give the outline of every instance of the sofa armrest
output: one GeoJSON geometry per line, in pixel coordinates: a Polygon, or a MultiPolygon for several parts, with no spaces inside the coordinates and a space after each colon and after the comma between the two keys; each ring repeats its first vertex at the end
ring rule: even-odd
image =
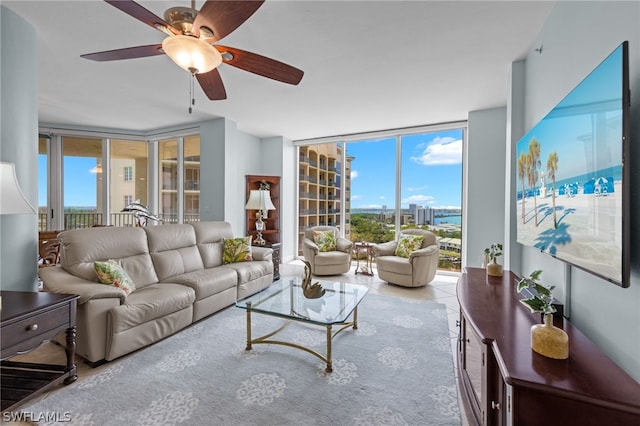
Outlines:
{"type": "Polygon", "coordinates": [[[342,237],[338,237],[336,241],[336,249],[337,251],[341,251],[347,253],[351,253],[352,248],[353,244],[351,241],[346,239],[342,237]]]}
{"type": "Polygon", "coordinates": [[[251,248],[252,256],[253,260],[260,261],[272,261],[273,255],[273,249],[265,247],[252,246],[251,248]]]}
{"type": "Polygon", "coordinates": [[[67,272],[60,266],[39,268],[39,275],[43,282],[43,287],[45,291],[64,294],[75,294],[79,296],[78,304],[82,304],[92,299],[99,299],[110,298],[119,299],[119,304],[125,303],[126,295],[122,289],[113,286],[87,280],[73,275],[67,272]]]}
{"type": "Polygon", "coordinates": [[[394,255],[397,246],[397,242],[395,241],[391,241],[374,245],[372,249],[374,253],[375,257],[384,256],[394,255]]]}

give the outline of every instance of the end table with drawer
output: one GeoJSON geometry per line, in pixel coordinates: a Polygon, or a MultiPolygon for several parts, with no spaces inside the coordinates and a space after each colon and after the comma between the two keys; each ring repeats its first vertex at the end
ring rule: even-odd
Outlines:
{"type": "Polygon", "coordinates": [[[253,246],[260,247],[271,248],[273,251],[272,259],[274,268],[274,273],[273,280],[276,281],[280,279],[279,265],[281,262],[281,243],[276,243],[266,242],[264,245],[252,244],[253,246]]]}
{"type": "Polygon", "coordinates": [[[2,412],[13,409],[28,399],[36,396],[60,383],[69,384],[77,380],[77,371],[75,362],[76,334],[76,319],[77,295],[59,294],[40,292],[1,291],[0,330],[0,363],[2,397],[1,408],[2,412]],[[44,342],[50,340],[63,331],[66,333],[65,340],[66,365],[43,364],[11,361],[12,356],[29,352],[37,348],[44,342]]]}

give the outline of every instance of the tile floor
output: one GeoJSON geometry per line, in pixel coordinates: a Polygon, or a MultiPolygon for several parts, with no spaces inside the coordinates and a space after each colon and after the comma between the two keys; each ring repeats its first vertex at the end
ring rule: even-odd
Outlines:
{"type": "MultiPolygon", "coordinates": [[[[355,273],[355,261],[354,265],[348,273],[329,277],[321,277],[321,279],[355,283],[367,286],[373,294],[388,295],[400,297],[428,300],[446,305],[447,309],[454,365],[456,364],[455,358],[458,333],[459,307],[456,294],[456,285],[458,278],[458,274],[452,273],[438,273],[435,279],[425,287],[415,288],[408,288],[392,285],[379,279],[375,270],[375,264],[373,269],[374,275],[370,276],[355,273]]],[[[47,343],[31,353],[15,357],[14,360],[20,359],[30,362],[40,362],[64,364],[66,360],[64,351],[61,346],[51,343],[47,343]]],[[[299,259],[289,263],[280,265],[281,276],[294,275],[303,275],[304,264],[299,259]]],[[[96,368],[90,368],[79,356],[76,360],[79,378],[90,376],[99,372],[110,365],[109,363],[96,368]]],[[[467,419],[461,399],[459,403],[463,426],[469,426],[467,419]]],[[[32,423],[12,423],[3,421],[2,424],[8,424],[27,425],[32,423]]],[[[55,392],[57,388],[49,392],[55,392]]],[[[45,397],[47,393],[39,397],[45,397]]]]}

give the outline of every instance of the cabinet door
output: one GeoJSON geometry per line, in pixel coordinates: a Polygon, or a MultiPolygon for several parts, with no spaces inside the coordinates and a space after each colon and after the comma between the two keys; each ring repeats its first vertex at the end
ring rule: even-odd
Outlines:
{"type": "Polygon", "coordinates": [[[468,402],[468,408],[477,424],[487,425],[486,410],[486,359],[487,347],[469,324],[463,315],[461,318],[461,360],[460,371],[463,387],[463,391],[468,402]]]}

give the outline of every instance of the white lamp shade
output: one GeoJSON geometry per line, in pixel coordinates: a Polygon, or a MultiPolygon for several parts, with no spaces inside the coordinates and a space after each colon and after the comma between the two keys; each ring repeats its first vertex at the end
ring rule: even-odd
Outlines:
{"type": "Polygon", "coordinates": [[[15,167],[13,163],[5,162],[0,162],[0,214],[4,215],[15,214],[32,214],[36,213],[36,209],[27,201],[19,186],[15,172],[15,167]]]}
{"type": "Polygon", "coordinates": [[[209,72],[222,63],[222,57],[218,50],[211,45],[195,37],[184,35],[176,35],[165,38],[162,44],[162,48],[167,55],[179,66],[187,71],[198,74],[209,72]]]}
{"type": "Polygon", "coordinates": [[[245,205],[245,209],[250,210],[260,210],[264,212],[268,210],[275,210],[275,207],[272,202],[270,198],[270,192],[266,190],[251,190],[250,193],[249,199],[245,205]]]}

